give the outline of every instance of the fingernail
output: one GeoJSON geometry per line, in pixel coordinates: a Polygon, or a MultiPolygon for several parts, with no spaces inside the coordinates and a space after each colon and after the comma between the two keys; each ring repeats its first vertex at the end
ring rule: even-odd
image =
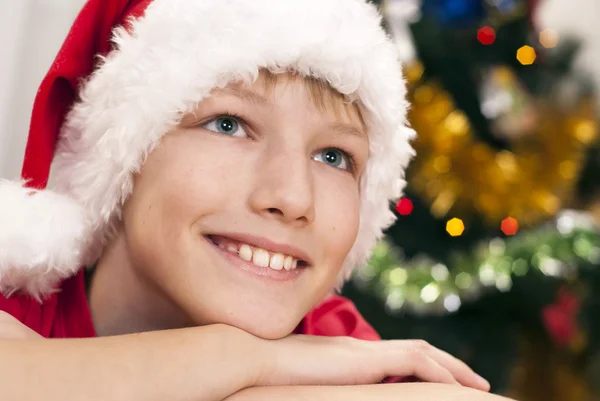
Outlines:
{"type": "Polygon", "coordinates": [[[485,388],[488,389],[490,388],[490,384],[489,383],[486,379],[481,376],[476,374],[477,379],[478,383],[480,386],[485,388]]]}

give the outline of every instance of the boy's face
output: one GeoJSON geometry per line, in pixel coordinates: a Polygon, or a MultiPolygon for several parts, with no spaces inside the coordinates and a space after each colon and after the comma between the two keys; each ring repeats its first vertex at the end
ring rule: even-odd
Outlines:
{"type": "Polygon", "coordinates": [[[125,257],[158,305],[157,309],[190,319],[182,324],[199,325],[217,323],[229,324],[264,338],[278,338],[289,334],[303,317],[331,290],[343,262],[356,238],[359,220],[359,178],[368,158],[368,137],[357,109],[335,98],[319,103],[304,78],[286,75],[267,85],[268,78],[263,73],[253,85],[238,84],[227,87],[200,103],[194,113],[184,117],[178,129],[165,137],[148,158],[136,179],[134,191],[124,210],[125,257]],[[296,264],[288,255],[305,260],[296,264]]]}

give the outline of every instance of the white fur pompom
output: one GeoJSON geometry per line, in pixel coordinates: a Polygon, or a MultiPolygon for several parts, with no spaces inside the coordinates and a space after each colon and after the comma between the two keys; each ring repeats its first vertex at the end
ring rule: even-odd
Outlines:
{"type": "Polygon", "coordinates": [[[57,282],[74,274],[84,263],[84,253],[92,232],[88,220],[82,207],[69,198],[48,190],[37,191],[24,187],[22,183],[0,180],[0,292],[7,296],[16,291],[24,291],[39,300],[44,296],[52,293],[57,282]]]}

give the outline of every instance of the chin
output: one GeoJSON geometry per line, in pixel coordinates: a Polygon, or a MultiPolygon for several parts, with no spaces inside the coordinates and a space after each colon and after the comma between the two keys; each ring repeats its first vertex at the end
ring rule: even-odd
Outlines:
{"type": "Polygon", "coordinates": [[[297,325],[289,326],[260,325],[253,324],[246,328],[240,326],[239,328],[257,337],[267,340],[275,340],[283,338],[291,334],[297,325]]]}
{"type": "Polygon", "coordinates": [[[270,340],[283,338],[291,334],[312,306],[311,299],[299,296],[294,288],[283,291],[274,291],[268,286],[253,286],[250,280],[243,286],[234,286],[221,282],[214,282],[198,291],[196,296],[187,297],[178,303],[195,325],[222,324],[232,326],[249,333],[257,337],[270,340]],[[208,294],[211,287],[221,289],[212,292],[210,298],[202,295],[208,294]]]}
{"type": "Polygon", "coordinates": [[[293,312],[290,312],[289,315],[279,318],[278,314],[264,313],[259,315],[255,314],[249,314],[245,315],[241,318],[235,319],[236,318],[224,319],[221,323],[227,324],[236,327],[249,333],[257,337],[268,340],[274,340],[283,338],[291,334],[299,323],[301,319],[293,319],[293,312]]]}

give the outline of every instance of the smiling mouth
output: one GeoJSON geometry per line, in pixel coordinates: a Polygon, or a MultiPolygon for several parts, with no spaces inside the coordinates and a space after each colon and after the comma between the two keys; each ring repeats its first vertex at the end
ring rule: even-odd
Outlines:
{"type": "Polygon", "coordinates": [[[302,269],[308,266],[307,262],[286,254],[272,251],[261,248],[223,236],[217,235],[205,235],[205,238],[222,251],[229,254],[233,257],[259,268],[268,268],[275,271],[294,271],[298,269],[302,269]]]}

